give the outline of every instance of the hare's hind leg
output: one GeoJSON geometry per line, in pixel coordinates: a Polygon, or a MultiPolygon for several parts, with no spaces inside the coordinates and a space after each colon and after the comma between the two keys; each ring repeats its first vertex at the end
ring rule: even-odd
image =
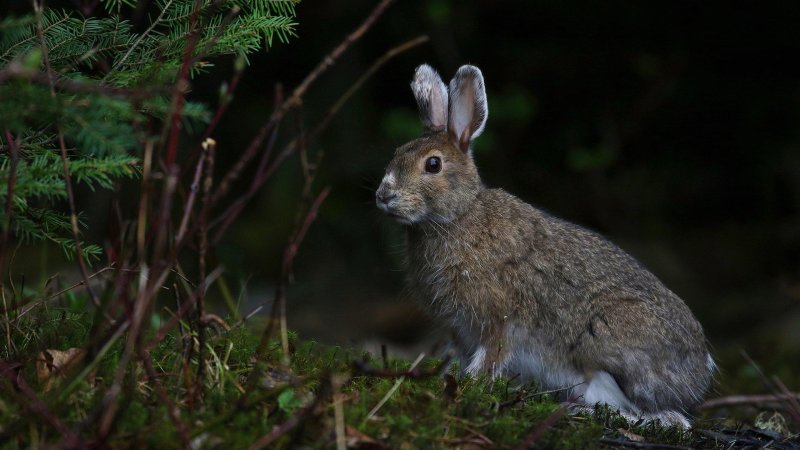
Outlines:
{"type": "Polygon", "coordinates": [[[638,411],[638,409],[624,393],[612,375],[604,371],[598,371],[587,376],[588,384],[583,395],[583,402],[589,405],[594,405],[599,403],[608,405],[620,410],[629,411],[638,411]]]}
{"type": "Polygon", "coordinates": [[[685,429],[690,428],[690,423],[684,414],[673,410],[665,410],[654,413],[650,412],[642,412],[628,397],[622,390],[612,375],[604,371],[597,371],[591,375],[582,400],[589,408],[598,404],[605,404],[618,410],[621,415],[631,422],[635,422],[643,419],[647,421],[659,421],[666,426],[678,426],[685,429]]]}
{"type": "Polygon", "coordinates": [[[579,365],[592,371],[593,377],[585,395],[585,403],[590,404],[600,402],[616,407],[629,416],[660,421],[665,424],[686,427],[689,423],[684,414],[700,402],[711,380],[711,366],[699,326],[689,316],[677,321],[678,327],[663,319],[669,313],[675,318],[686,312],[677,306],[671,310],[639,299],[618,296],[596,299],[586,317],[585,332],[579,335],[571,347],[573,356],[579,365]]]}

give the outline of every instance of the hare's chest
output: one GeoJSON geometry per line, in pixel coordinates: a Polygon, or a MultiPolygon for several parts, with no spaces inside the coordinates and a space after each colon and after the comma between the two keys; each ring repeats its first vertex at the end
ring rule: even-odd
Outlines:
{"type": "Polygon", "coordinates": [[[434,303],[439,312],[448,311],[454,315],[463,315],[466,311],[473,315],[481,312],[492,313],[484,310],[492,304],[497,305],[499,300],[506,295],[501,282],[498,277],[497,271],[491,270],[491,262],[472,251],[468,242],[461,241],[428,246],[411,252],[409,260],[410,275],[416,286],[423,296],[434,303]]]}
{"type": "Polygon", "coordinates": [[[476,282],[476,274],[473,268],[463,264],[460,260],[453,258],[444,258],[437,254],[424,254],[422,258],[412,259],[410,268],[414,279],[419,288],[426,292],[433,300],[452,299],[463,297],[470,284],[476,282]]]}

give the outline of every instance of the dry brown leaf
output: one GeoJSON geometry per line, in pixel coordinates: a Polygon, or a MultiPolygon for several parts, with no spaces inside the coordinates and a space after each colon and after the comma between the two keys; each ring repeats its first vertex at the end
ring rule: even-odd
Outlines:
{"type": "Polygon", "coordinates": [[[80,363],[86,355],[86,350],[77,348],[71,348],[64,351],[49,349],[39,353],[36,359],[36,368],[37,378],[45,393],[49,391],[54,387],[55,379],[67,377],[80,363]]]}

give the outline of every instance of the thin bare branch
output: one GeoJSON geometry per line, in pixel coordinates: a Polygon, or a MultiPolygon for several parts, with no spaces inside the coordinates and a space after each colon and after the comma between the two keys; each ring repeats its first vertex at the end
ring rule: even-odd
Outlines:
{"type": "Polygon", "coordinates": [[[228,192],[231,186],[238,178],[244,169],[256,155],[271,131],[289,110],[299,104],[306,91],[317,79],[321,75],[345,53],[350,46],[361,38],[376,22],[383,13],[395,0],[382,0],[372,11],[368,17],[336,47],[326,56],[320,62],[295,89],[290,97],[284,101],[282,105],[274,111],[270,118],[259,130],[241,157],[223,177],[216,192],[212,198],[212,205],[216,205],[228,192]]]}
{"type": "Polygon", "coordinates": [[[205,367],[206,329],[205,314],[205,295],[207,290],[206,279],[206,254],[208,250],[208,235],[207,224],[209,212],[209,204],[210,194],[213,183],[213,177],[216,143],[213,139],[208,138],[204,143],[205,175],[203,186],[202,210],[199,219],[200,236],[199,251],[199,277],[201,284],[198,288],[198,292],[196,304],[198,335],[198,359],[197,378],[194,390],[194,399],[199,399],[204,389],[205,367]]]}
{"type": "Polygon", "coordinates": [[[4,226],[2,237],[2,241],[0,241],[0,289],[2,289],[5,279],[5,275],[3,270],[3,266],[5,250],[10,234],[13,209],[14,189],[15,189],[19,151],[19,149],[13,136],[9,130],[5,128],[4,132],[6,140],[8,144],[8,150],[10,162],[8,179],[7,182],[6,195],[5,216],[6,222],[4,226]]]}
{"type": "MultiPolygon", "coordinates": [[[[201,156],[198,160],[196,164],[193,180],[190,186],[190,193],[184,208],[184,213],[177,233],[175,238],[176,246],[176,250],[184,240],[186,234],[187,228],[197,195],[200,189],[200,179],[202,174],[205,161],[205,158],[201,156]]],[[[207,137],[203,142],[204,146],[207,141],[207,137]]]]}
{"type": "Polygon", "coordinates": [[[153,386],[161,402],[166,408],[169,416],[178,434],[185,449],[190,450],[193,448],[190,441],[187,426],[180,418],[180,414],[174,402],[169,397],[166,390],[159,381],[151,359],[149,353],[140,348],[139,353],[139,357],[148,376],[149,381],[153,386]]]}
{"type": "MultiPolygon", "coordinates": [[[[391,49],[378,58],[334,104],[326,113],[309,135],[302,140],[298,137],[291,140],[268,165],[268,154],[274,144],[275,130],[268,145],[268,151],[262,157],[257,171],[247,192],[227,208],[214,223],[221,224],[215,233],[214,242],[218,242],[238,215],[266,181],[273,175],[286,159],[294,153],[301,143],[306,145],[324,130],[342,107],[349,99],[371,76],[390,60],[400,54],[426,42],[430,39],[426,36],[420,36],[395,47],[391,49]]],[[[318,152],[315,165],[321,161],[323,154],[318,152]]]]}
{"type": "MultiPolygon", "coordinates": [[[[65,293],[85,285],[86,281],[85,280],[81,280],[76,283],[68,287],[46,296],[34,304],[21,310],[15,318],[17,320],[36,308],[60,296],[65,293]]],[[[90,280],[114,268],[114,264],[111,264],[89,275],[88,279],[90,280]]]]}
{"type": "Polygon", "coordinates": [[[0,358],[0,379],[4,378],[14,389],[8,389],[8,385],[2,384],[9,398],[17,397],[17,402],[22,409],[27,410],[28,413],[52,427],[61,434],[63,446],[67,448],[82,448],[79,437],[60,420],[57,415],[53,413],[45,402],[41,400],[18,372],[21,366],[8,363],[0,358]]]}

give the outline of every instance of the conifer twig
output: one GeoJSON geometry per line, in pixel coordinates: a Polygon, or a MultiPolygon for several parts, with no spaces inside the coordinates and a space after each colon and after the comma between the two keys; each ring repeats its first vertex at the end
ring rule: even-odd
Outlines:
{"type": "Polygon", "coordinates": [[[156,19],[152,23],[134,42],[125,54],[106,74],[102,79],[101,83],[106,81],[108,77],[126,61],[131,54],[145,38],[161,21],[174,1],[175,0],[168,0],[165,4],[162,11],[156,19]]]}
{"type": "MultiPolygon", "coordinates": [[[[75,198],[68,163],[67,151],[62,128],[59,123],[57,127],[58,131],[58,140],[63,170],[68,198],[68,203],[70,211],[70,221],[76,247],[76,257],[85,286],[91,300],[95,306],[100,307],[100,303],[89,283],[89,275],[87,267],[83,257],[82,247],[75,203],[75,198]]],[[[42,59],[47,73],[51,97],[55,99],[54,77],[51,65],[50,66],[49,55],[41,24],[41,20],[43,11],[43,4],[36,0],[32,0],[35,13],[36,13],[36,29],[40,42],[42,54],[42,59]]]]}
{"type": "MultiPolygon", "coordinates": [[[[170,90],[160,86],[136,88],[116,87],[87,82],[77,81],[66,77],[53,74],[52,81],[54,88],[64,91],[76,93],[94,94],[98,94],[115,97],[128,97],[134,99],[150,97],[155,95],[168,94],[170,90]]],[[[14,61],[0,71],[0,84],[10,79],[22,80],[44,85],[49,86],[51,78],[46,74],[24,67],[19,63],[14,61]]]]}

